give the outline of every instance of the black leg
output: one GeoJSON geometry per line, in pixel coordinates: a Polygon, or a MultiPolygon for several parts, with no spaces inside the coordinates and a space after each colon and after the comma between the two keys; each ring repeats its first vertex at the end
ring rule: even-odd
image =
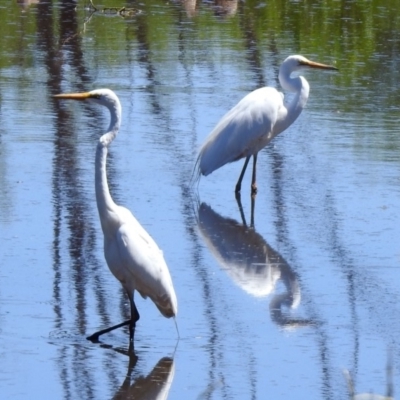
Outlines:
{"type": "Polygon", "coordinates": [[[253,168],[252,179],[251,190],[251,194],[254,195],[257,193],[256,175],[256,169],[257,157],[258,153],[255,153],[253,156],[253,168]]]}
{"type": "Polygon", "coordinates": [[[241,196],[240,192],[236,192],[235,195],[236,200],[238,205],[239,210],[242,221],[242,223],[244,226],[248,226],[247,225],[244,213],[243,208],[241,201],[241,196]]]}
{"type": "Polygon", "coordinates": [[[242,170],[236,185],[235,192],[237,193],[241,191],[241,185],[243,177],[247,167],[248,163],[250,159],[250,156],[247,156],[242,170]]]}
{"type": "Polygon", "coordinates": [[[112,327],[101,330],[87,337],[87,340],[89,340],[95,343],[97,343],[100,335],[107,333],[124,326],[131,324],[131,320],[127,320],[123,322],[112,327]]]}
{"type": "Polygon", "coordinates": [[[139,320],[140,316],[136,307],[133,297],[133,293],[128,293],[129,298],[131,307],[131,319],[123,322],[114,326],[99,331],[87,337],[87,339],[95,343],[99,342],[99,336],[124,326],[129,325],[130,337],[130,341],[133,342],[134,333],[135,329],[136,322],[139,320]]]}
{"type": "Polygon", "coordinates": [[[132,342],[133,344],[136,323],[140,318],[138,311],[134,302],[133,294],[133,292],[131,296],[129,293],[129,297],[131,305],[131,317],[129,329],[130,333],[130,342],[132,342]]]}

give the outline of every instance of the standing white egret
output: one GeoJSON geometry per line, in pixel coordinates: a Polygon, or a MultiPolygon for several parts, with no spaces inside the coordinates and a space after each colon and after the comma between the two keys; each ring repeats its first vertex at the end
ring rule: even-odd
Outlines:
{"type": "Polygon", "coordinates": [[[87,100],[106,107],[110,112],[111,119],[108,132],[102,135],[97,146],[95,161],[95,188],[97,205],[104,237],[104,252],[107,263],[111,271],[120,282],[127,293],[130,301],[131,311],[131,319],[109,328],[97,332],[87,338],[92,341],[97,341],[99,336],[122,326],[129,324],[130,332],[130,339],[133,343],[134,333],[136,322],[140,317],[134,301],[134,290],[138,291],[143,298],[150,297],[160,311],[162,315],[168,318],[177,316],[177,300],[171,277],[162,252],[155,242],[135,218],[129,210],[114,203],[109,191],[106,172],[106,163],[108,147],[117,135],[120,127],[122,111],[120,101],[114,92],[108,89],[99,89],[84,93],[60,94],[53,97],[60,99],[87,100]]]}
{"type": "Polygon", "coordinates": [[[199,178],[201,174],[206,176],[226,164],[245,157],[245,162],[234,191],[238,193],[241,189],[241,183],[246,169],[251,156],[253,156],[253,169],[251,189],[253,194],[257,192],[256,179],[256,165],[258,152],[263,148],[277,135],[289,127],[297,118],[305,106],[309,95],[309,85],[306,79],[301,76],[291,77],[291,73],[305,67],[329,70],[338,70],[332,66],[314,62],[300,55],[292,55],[285,59],[279,70],[279,80],[283,89],[296,94],[288,106],[283,103],[284,95],[273,87],[265,87],[255,90],[247,95],[235,106],[223,116],[200,149],[195,169],[195,174],[199,178]]]}

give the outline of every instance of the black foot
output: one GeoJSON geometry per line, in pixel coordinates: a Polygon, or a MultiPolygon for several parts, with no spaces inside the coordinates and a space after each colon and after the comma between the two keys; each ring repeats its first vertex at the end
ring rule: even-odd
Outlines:
{"type": "Polygon", "coordinates": [[[93,343],[99,343],[99,335],[95,333],[89,336],[85,338],[93,343]]]}
{"type": "Polygon", "coordinates": [[[91,341],[94,343],[98,343],[99,341],[99,336],[101,336],[103,334],[107,333],[124,326],[129,325],[131,324],[131,320],[127,320],[117,325],[99,331],[87,337],[86,339],[91,341]]]}

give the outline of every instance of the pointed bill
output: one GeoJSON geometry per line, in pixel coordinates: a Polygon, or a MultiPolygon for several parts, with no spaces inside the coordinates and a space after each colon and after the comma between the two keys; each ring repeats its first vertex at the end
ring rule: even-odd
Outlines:
{"type": "Polygon", "coordinates": [[[82,93],[74,93],[58,94],[53,96],[53,98],[60,99],[65,99],[80,100],[82,101],[87,99],[91,97],[91,93],[89,92],[84,92],[82,93]]]}
{"type": "Polygon", "coordinates": [[[301,61],[300,64],[306,66],[313,68],[323,69],[330,70],[337,70],[339,69],[333,66],[316,62],[308,60],[303,60],[305,61],[301,61]]]}

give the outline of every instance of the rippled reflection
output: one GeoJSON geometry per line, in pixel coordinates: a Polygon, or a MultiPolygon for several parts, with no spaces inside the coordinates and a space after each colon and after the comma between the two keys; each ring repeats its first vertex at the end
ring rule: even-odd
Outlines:
{"type": "Polygon", "coordinates": [[[197,0],[181,0],[180,2],[182,6],[186,13],[186,16],[189,18],[193,18],[197,13],[197,0]]]}
{"type": "Polygon", "coordinates": [[[237,11],[238,4],[238,0],[215,0],[214,5],[214,12],[217,16],[225,18],[231,17],[235,15],[237,11]]]}
{"type": "Polygon", "coordinates": [[[393,372],[393,363],[392,354],[393,353],[389,352],[386,368],[386,394],[384,395],[375,394],[371,392],[369,393],[364,393],[356,394],[355,392],[356,390],[353,378],[351,372],[346,369],[343,371],[345,379],[346,379],[350,398],[352,400],[394,400],[393,372]]]}
{"type": "MultiPolygon", "coordinates": [[[[147,376],[139,375],[131,377],[135,374],[135,369],[138,359],[137,355],[133,351],[131,347],[126,354],[129,356],[128,370],[124,381],[119,389],[112,398],[115,400],[142,400],[146,399],[157,400],[167,399],[174,378],[175,368],[173,359],[169,357],[162,357],[147,376]]],[[[123,351],[117,350],[116,351],[123,353],[123,351]]]]}
{"type": "Polygon", "coordinates": [[[272,320],[278,325],[287,328],[310,324],[310,320],[293,319],[282,310],[283,306],[295,309],[299,306],[301,299],[301,292],[298,278],[290,266],[280,254],[272,248],[258,232],[252,226],[248,227],[244,220],[241,224],[233,219],[224,217],[215,212],[210,206],[203,202],[198,206],[197,220],[199,231],[207,246],[222,268],[233,281],[237,285],[246,292],[255,297],[265,297],[271,294],[277,286],[278,281],[282,281],[286,292],[274,294],[270,302],[270,312],[272,320]]]}
{"type": "Polygon", "coordinates": [[[17,0],[18,5],[22,8],[25,9],[31,6],[31,5],[39,3],[39,0],[17,0]]]}
{"type": "MultiPolygon", "coordinates": [[[[238,7],[238,0],[215,0],[212,2],[208,2],[202,3],[203,6],[207,6],[211,8],[217,17],[226,18],[232,17],[236,14],[238,7]]],[[[177,3],[181,5],[185,12],[188,18],[193,18],[197,16],[199,11],[199,3],[195,0],[178,0],[177,3]]]]}

